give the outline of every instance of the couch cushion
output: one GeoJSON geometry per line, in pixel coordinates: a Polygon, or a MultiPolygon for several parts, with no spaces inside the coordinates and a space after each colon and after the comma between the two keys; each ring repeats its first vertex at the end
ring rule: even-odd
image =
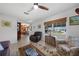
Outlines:
{"type": "Polygon", "coordinates": [[[0,42],[5,50],[7,47],[8,49],[10,41],[2,41],[4,42],[0,42]]]}
{"type": "Polygon", "coordinates": [[[73,39],[74,46],[79,48],[79,37],[76,37],[74,38],[73,39]]]}
{"type": "Polygon", "coordinates": [[[66,51],[70,51],[70,48],[66,45],[60,45],[60,47],[66,51]]]}
{"type": "Polygon", "coordinates": [[[3,51],[4,49],[1,43],[0,45],[0,51],[3,51]]]}

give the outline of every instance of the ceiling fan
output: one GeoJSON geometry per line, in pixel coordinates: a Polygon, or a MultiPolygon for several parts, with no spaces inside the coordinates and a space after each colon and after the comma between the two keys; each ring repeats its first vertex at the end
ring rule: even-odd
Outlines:
{"type": "Polygon", "coordinates": [[[29,13],[30,12],[35,9],[39,9],[38,8],[48,11],[49,9],[46,7],[42,5],[37,4],[39,3],[34,3],[31,9],[26,12],[23,13],[28,15],[29,13]]]}
{"type": "Polygon", "coordinates": [[[79,8],[76,8],[75,11],[79,16],[79,8]]]}

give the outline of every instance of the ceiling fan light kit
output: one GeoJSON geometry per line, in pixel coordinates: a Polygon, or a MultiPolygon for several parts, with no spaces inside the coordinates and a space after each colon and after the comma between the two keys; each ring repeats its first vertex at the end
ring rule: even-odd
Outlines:
{"type": "Polygon", "coordinates": [[[34,9],[38,9],[38,5],[34,5],[34,7],[33,5],[34,9]]]}
{"type": "Polygon", "coordinates": [[[42,5],[38,5],[38,3],[34,3],[31,9],[26,12],[23,13],[27,15],[30,14],[28,13],[35,9],[39,9],[38,8],[48,11],[49,9],[46,7],[42,5]]]}

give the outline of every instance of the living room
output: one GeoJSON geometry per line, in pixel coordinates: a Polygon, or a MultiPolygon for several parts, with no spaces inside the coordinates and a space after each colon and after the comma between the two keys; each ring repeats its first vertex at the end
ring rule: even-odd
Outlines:
{"type": "Polygon", "coordinates": [[[12,56],[28,56],[28,54],[32,55],[32,56],[36,55],[35,56],[39,55],[37,56],[63,56],[61,55],[66,56],[72,56],[76,55],[75,56],[79,55],[79,40],[78,40],[79,38],[79,4],[77,3],[35,3],[37,4],[33,3],[0,3],[0,11],[1,9],[0,14],[0,45],[5,46],[7,45],[8,46],[6,52],[2,52],[6,49],[6,47],[2,47],[2,51],[1,52],[0,50],[0,55],[3,56],[7,56],[5,55],[12,56]],[[45,6],[45,8],[41,8],[39,7],[36,9],[31,9],[34,5],[41,6],[45,6]],[[64,23],[65,24],[64,27],[65,30],[63,31],[61,30],[60,32],[60,26],[63,30],[63,24],[62,26],[60,25],[64,23]],[[47,25],[48,27],[47,33],[45,33],[45,25],[47,25]],[[57,37],[62,35],[59,33],[62,32],[64,32],[64,36],[60,37],[61,38],[57,37]],[[74,21],[72,22],[69,20],[73,19],[71,20],[76,19],[78,20],[77,22],[74,21]],[[50,24],[54,24],[54,26],[48,26],[48,25],[52,25],[50,24]],[[19,25],[19,29],[18,27],[18,23],[22,23],[20,24],[19,25]],[[24,30],[23,33],[24,32],[22,35],[22,29],[24,30]],[[57,34],[58,36],[55,35],[54,34],[54,33],[57,34]],[[52,30],[54,29],[56,28],[56,30],[52,30]],[[36,52],[33,54],[32,52],[36,52]],[[28,27],[26,28],[28,29],[23,29],[25,28],[28,27]],[[27,53],[27,54],[25,53],[26,51],[27,53]],[[23,27],[24,26],[25,26],[27,27],[23,27]],[[19,35],[18,33],[19,30],[19,35]],[[31,53],[30,51],[31,51],[32,51],[31,53]],[[55,21],[56,20],[58,21],[55,21]],[[7,42],[9,43],[6,43],[7,42]]]}

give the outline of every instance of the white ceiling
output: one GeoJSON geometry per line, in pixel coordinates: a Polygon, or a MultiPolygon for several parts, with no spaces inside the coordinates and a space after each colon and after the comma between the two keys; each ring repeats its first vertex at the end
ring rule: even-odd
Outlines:
{"type": "Polygon", "coordinates": [[[41,9],[39,9],[31,11],[29,15],[25,15],[24,12],[26,11],[27,12],[33,5],[33,3],[0,3],[0,14],[6,15],[14,17],[19,18],[19,17],[26,22],[32,22],[36,20],[42,19],[46,19],[45,18],[60,12],[64,10],[68,10],[69,8],[73,8],[74,6],[78,6],[79,4],[75,3],[74,4],[72,3],[39,3],[39,5],[43,5],[49,8],[49,10],[47,11],[45,11],[41,9]]]}

